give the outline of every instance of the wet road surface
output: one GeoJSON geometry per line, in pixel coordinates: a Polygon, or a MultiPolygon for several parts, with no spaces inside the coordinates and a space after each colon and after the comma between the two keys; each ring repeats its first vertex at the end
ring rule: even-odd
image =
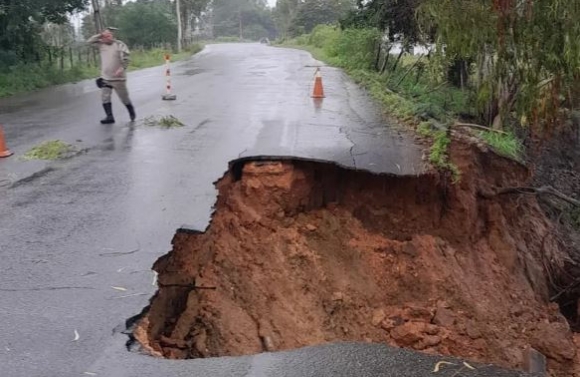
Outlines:
{"type": "MultiPolygon", "coordinates": [[[[173,70],[173,88],[179,99],[173,103],[160,101],[164,86],[163,67],[131,73],[129,85],[139,118],[133,126],[116,98],[114,105],[117,124],[104,127],[97,122],[103,116],[97,89],[92,80],[0,101],[0,122],[4,125],[7,141],[15,156],[0,161],[0,351],[2,377],[133,376],[420,376],[429,374],[436,359],[379,346],[343,344],[251,357],[172,362],[151,358],[126,351],[125,321],[140,312],[156,289],[151,266],[157,258],[170,250],[173,233],[182,225],[203,230],[208,224],[216,193],[212,183],[224,174],[229,161],[243,156],[274,155],[326,159],[348,166],[394,174],[419,174],[422,170],[421,149],[402,133],[386,126],[369,98],[337,70],[323,67],[323,77],[327,98],[316,104],[310,97],[315,61],[305,52],[251,44],[245,45],[212,45],[189,61],[176,64],[173,70]],[[18,157],[38,142],[59,138],[85,151],[72,159],[50,163],[21,161],[18,157]],[[143,125],[145,117],[173,115],[186,124],[185,128],[166,130],[143,125]]],[[[501,374],[479,371],[478,376],[501,374]]]]}

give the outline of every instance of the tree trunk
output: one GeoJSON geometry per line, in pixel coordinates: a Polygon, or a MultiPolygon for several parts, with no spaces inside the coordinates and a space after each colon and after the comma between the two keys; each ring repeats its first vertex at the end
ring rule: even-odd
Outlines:
{"type": "Polygon", "coordinates": [[[192,17],[191,10],[186,8],[184,11],[184,19],[185,29],[184,38],[185,46],[190,46],[192,43],[192,17]]]}
{"type": "Polygon", "coordinates": [[[99,0],[92,0],[93,11],[94,21],[97,34],[102,32],[104,28],[103,23],[100,12],[100,7],[99,0]]]}
{"type": "Polygon", "coordinates": [[[239,35],[240,41],[243,41],[243,29],[242,12],[240,7],[239,16],[239,35]]]}
{"type": "Polygon", "coordinates": [[[425,66],[422,64],[417,71],[417,75],[416,76],[414,85],[416,86],[419,82],[419,81],[423,74],[425,70],[425,66]]]}
{"type": "Polygon", "coordinates": [[[65,56],[64,47],[61,47],[60,50],[60,68],[61,72],[64,71],[64,64],[65,56]]]}
{"type": "Polygon", "coordinates": [[[377,72],[379,69],[379,65],[382,49],[381,50],[382,43],[379,41],[377,48],[377,51],[374,66],[374,68],[377,72]]]}
{"type": "Polygon", "coordinates": [[[182,24],[181,13],[180,0],[176,0],[176,13],[178,26],[177,24],[178,31],[177,42],[177,51],[179,54],[182,50],[183,27],[182,24]]]}
{"type": "Polygon", "coordinates": [[[399,63],[404,53],[404,49],[402,47],[401,50],[398,56],[392,69],[390,70],[394,73],[397,68],[399,63]]]}
{"type": "Polygon", "coordinates": [[[385,70],[386,70],[387,66],[390,56],[390,52],[392,48],[392,46],[389,46],[389,48],[386,52],[385,54],[385,58],[383,62],[382,66],[380,70],[380,73],[381,75],[384,74],[385,70]]]}
{"type": "Polygon", "coordinates": [[[470,63],[469,61],[462,59],[455,59],[452,64],[449,68],[447,74],[447,81],[452,85],[459,88],[463,89],[467,85],[468,77],[468,67],[470,63]]]}
{"type": "MultiPolygon", "coordinates": [[[[417,66],[418,66],[424,56],[425,55],[421,55],[415,62],[411,67],[409,67],[402,77],[399,80],[395,86],[395,88],[399,86],[410,72],[417,66]]],[[[392,89],[394,89],[393,87],[392,89]]]]}

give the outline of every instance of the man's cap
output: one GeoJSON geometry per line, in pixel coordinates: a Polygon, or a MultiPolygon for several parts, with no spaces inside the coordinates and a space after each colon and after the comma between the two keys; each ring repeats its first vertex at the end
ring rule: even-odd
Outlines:
{"type": "Polygon", "coordinates": [[[118,28],[109,26],[109,27],[106,28],[106,30],[115,31],[119,30],[118,28]]]}

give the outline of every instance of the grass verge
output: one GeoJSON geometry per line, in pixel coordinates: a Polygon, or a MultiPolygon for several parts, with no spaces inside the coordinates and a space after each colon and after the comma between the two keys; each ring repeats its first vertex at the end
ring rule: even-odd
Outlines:
{"type": "Polygon", "coordinates": [[[520,161],[523,153],[524,148],[521,141],[512,133],[501,133],[490,131],[480,131],[477,135],[481,138],[498,153],[504,156],[520,161]]]}

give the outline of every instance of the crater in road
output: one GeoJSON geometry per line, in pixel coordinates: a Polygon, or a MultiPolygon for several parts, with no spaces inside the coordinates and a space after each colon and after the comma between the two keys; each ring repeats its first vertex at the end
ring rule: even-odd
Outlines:
{"type": "Polygon", "coordinates": [[[463,173],[460,183],[453,184],[437,171],[420,176],[393,176],[350,170],[328,163],[300,160],[239,160],[232,163],[228,172],[216,183],[219,193],[211,224],[205,232],[178,231],[173,240],[173,250],[155,262],[159,289],[132,333],[142,350],[154,356],[179,359],[251,354],[339,341],[379,342],[437,354],[452,355],[513,368],[522,367],[523,354],[519,351],[531,346],[548,356],[553,375],[566,375],[573,367],[576,348],[566,320],[546,299],[549,291],[541,257],[560,253],[557,243],[544,242],[552,230],[533,197],[485,194],[497,187],[518,186],[528,172],[504,159],[467,147],[453,147],[452,157],[463,173]]]}

